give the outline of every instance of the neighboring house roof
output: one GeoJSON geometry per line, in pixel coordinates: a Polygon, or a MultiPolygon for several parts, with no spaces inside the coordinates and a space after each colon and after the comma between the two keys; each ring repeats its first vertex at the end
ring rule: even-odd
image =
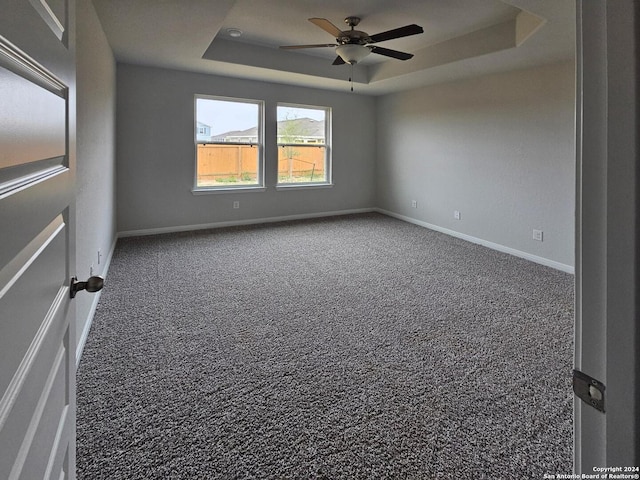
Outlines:
{"type": "Polygon", "coordinates": [[[257,139],[257,127],[252,127],[245,130],[238,130],[230,131],[218,134],[212,136],[212,140],[217,141],[233,141],[233,138],[246,138],[248,137],[257,139]]]}
{"type": "Polygon", "coordinates": [[[278,121],[278,130],[284,130],[284,133],[304,137],[316,137],[324,138],[325,133],[324,120],[316,120],[308,118],[300,118],[297,119],[278,121]]]}
{"type": "MultiPolygon", "coordinates": [[[[324,121],[307,118],[298,118],[300,119],[283,120],[277,122],[279,131],[283,130],[289,135],[304,138],[324,138],[325,132],[324,121]]],[[[250,138],[257,139],[257,127],[252,127],[247,129],[230,131],[218,134],[212,136],[212,141],[231,141],[250,138]]]]}

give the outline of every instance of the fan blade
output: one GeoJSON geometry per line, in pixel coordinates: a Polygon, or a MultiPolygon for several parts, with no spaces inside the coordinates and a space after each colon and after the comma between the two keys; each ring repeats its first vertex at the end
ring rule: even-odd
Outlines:
{"type": "Polygon", "coordinates": [[[332,64],[333,65],[341,65],[347,63],[339,56],[338,55],[332,64]]]}
{"type": "Polygon", "coordinates": [[[334,47],[337,45],[335,44],[315,44],[311,45],[299,45],[281,46],[278,48],[287,50],[296,49],[314,48],[327,47],[334,47]]]}
{"type": "Polygon", "coordinates": [[[375,43],[388,40],[419,34],[424,32],[423,28],[415,24],[411,24],[406,26],[383,32],[370,36],[371,43],[375,43]]]}
{"type": "Polygon", "coordinates": [[[376,46],[372,46],[368,48],[371,48],[372,53],[376,53],[382,55],[394,58],[401,60],[407,60],[413,57],[413,54],[406,53],[376,46]]]}
{"type": "Polygon", "coordinates": [[[342,36],[343,32],[336,26],[326,19],[322,18],[309,18],[308,20],[324,30],[329,33],[333,36],[337,38],[342,36]]]}

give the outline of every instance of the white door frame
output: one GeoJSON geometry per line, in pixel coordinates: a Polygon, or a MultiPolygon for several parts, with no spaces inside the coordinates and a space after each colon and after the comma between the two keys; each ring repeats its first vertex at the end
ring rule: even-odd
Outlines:
{"type": "Polygon", "coordinates": [[[639,466],[640,450],[638,417],[639,401],[640,346],[638,314],[639,196],[640,169],[638,152],[640,145],[638,95],[640,28],[640,4],[633,0],[576,0],[577,31],[577,103],[576,130],[577,139],[576,238],[576,295],[575,368],[605,383],[605,413],[601,413],[576,398],[574,412],[574,468],[576,473],[595,473],[594,467],[639,466]]]}

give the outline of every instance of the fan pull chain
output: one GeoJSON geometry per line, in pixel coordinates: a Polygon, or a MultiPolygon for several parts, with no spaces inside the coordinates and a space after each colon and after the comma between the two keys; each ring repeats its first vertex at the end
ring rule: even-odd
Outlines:
{"type": "Polygon", "coordinates": [[[351,70],[351,74],[349,78],[350,85],[350,89],[352,93],[353,91],[353,63],[350,64],[351,70]]]}

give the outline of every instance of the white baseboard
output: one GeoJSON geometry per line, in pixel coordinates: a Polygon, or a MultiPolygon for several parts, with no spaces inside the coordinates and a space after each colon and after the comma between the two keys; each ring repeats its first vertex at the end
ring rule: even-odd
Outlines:
{"type": "MultiPolygon", "coordinates": [[[[76,368],[78,367],[84,347],[86,343],[92,323],[100,298],[102,291],[94,293],[92,303],[86,320],[84,323],[84,327],[76,348],[76,368]]],[[[108,254],[105,260],[101,276],[106,279],[113,254],[114,253],[117,241],[117,235],[113,241],[108,254]]]]}
{"type": "Polygon", "coordinates": [[[417,225],[477,244],[484,246],[491,249],[505,253],[568,273],[574,274],[575,270],[573,266],[568,265],[545,258],[524,252],[499,244],[458,232],[419,220],[382,209],[377,208],[373,211],[386,215],[417,225]]]}
{"type": "Polygon", "coordinates": [[[374,208],[364,208],[360,209],[355,209],[314,213],[261,218],[242,220],[237,220],[218,222],[203,224],[175,226],[136,230],[122,231],[117,234],[118,238],[122,238],[136,236],[143,236],[152,235],[208,229],[268,223],[326,217],[354,214],[365,213],[376,211],[374,208]]]}

